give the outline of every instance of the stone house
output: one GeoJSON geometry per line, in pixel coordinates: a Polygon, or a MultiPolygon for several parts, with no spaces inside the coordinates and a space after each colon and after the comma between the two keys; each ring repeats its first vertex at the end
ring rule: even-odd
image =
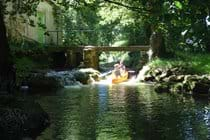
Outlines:
{"type": "Polygon", "coordinates": [[[45,0],[41,2],[40,2],[37,7],[37,16],[31,16],[29,20],[29,18],[24,16],[17,16],[17,14],[14,21],[14,17],[10,16],[6,17],[5,21],[7,28],[9,36],[10,36],[15,39],[20,41],[24,39],[22,38],[29,40],[38,42],[42,44],[49,44],[60,45],[62,44],[61,37],[62,33],[60,27],[55,21],[54,12],[54,8],[55,4],[49,1],[45,0]],[[35,26],[31,26],[29,21],[33,21],[34,25],[35,26]],[[37,25],[42,25],[46,26],[43,28],[37,25]]]}

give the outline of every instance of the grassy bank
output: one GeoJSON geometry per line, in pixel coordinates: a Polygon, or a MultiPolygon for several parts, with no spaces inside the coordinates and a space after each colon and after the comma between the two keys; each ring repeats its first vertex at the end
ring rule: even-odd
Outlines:
{"type": "Polygon", "coordinates": [[[189,73],[196,74],[210,74],[210,54],[202,53],[204,54],[198,53],[200,54],[190,53],[183,53],[177,52],[175,55],[175,57],[169,58],[160,58],[152,60],[149,64],[152,68],[169,68],[178,67],[182,67],[187,69],[189,73]]]}

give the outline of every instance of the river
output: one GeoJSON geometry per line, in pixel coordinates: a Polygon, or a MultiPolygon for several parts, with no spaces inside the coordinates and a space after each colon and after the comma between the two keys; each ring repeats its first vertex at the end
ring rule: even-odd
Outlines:
{"type": "Polygon", "coordinates": [[[33,98],[40,103],[44,110],[50,115],[51,121],[51,125],[41,133],[41,135],[37,137],[37,140],[203,140],[210,139],[210,106],[208,100],[199,99],[195,99],[191,97],[185,97],[179,94],[158,94],[154,92],[152,85],[142,84],[121,84],[117,85],[95,84],[94,85],[70,87],[60,90],[54,93],[37,93],[33,98]]]}

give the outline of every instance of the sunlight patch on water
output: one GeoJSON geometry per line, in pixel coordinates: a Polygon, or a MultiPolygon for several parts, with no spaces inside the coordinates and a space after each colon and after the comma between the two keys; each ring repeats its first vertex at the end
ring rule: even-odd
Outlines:
{"type": "Polygon", "coordinates": [[[107,77],[106,79],[101,80],[97,82],[94,83],[96,84],[109,85],[113,84],[112,83],[112,78],[111,77],[107,77]]]}

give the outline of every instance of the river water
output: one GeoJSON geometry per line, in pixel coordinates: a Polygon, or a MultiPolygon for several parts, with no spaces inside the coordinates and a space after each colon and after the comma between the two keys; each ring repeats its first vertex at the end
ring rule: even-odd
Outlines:
{"type": "Polygon", "coordinates": [[[152,85],[140,84],[129,84],[127,85],[123,84],[115,85],[95,84],[95,85],[71,87],[66,88],[55,93],[40,93],[33,96],[50,116],[51,120],[51,125],[37,137],[37,140],[205,140],[210,139],[210,106],[208,100],[194,99],[191,97],[183,97],[183,95],[175,94],[158,94],[154,92],[152,85]]]}

